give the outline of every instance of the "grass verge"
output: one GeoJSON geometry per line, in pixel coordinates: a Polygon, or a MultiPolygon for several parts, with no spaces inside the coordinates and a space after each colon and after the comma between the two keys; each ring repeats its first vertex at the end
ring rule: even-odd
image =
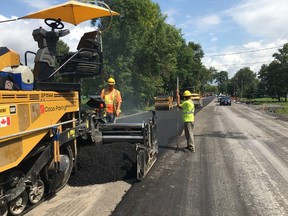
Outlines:
{"type": "Polygon", "coordinates": [[[248,104],[257,105],[263,105],[263,107],[271,110],[272,109],[275,113],[288,117],[288,102],[285,102],[283,97],[280,102],[276,99],[268,98],[260,98],[250,99],[242,98],[238,101],[248,104]]]}

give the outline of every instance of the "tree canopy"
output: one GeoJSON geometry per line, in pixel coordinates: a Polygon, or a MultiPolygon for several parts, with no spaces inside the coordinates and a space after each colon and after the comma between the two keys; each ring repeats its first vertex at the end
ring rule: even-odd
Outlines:
{"type": "MultiPolygon", "coordinates": [[[[257,75],[248,67],[244,67],[237,71],[233,77],[229,80],[227,71],[217,71],[214,67],[206,68],[202,63],[202,59],[204,55],[201,45],[191,41],[187,42],[183,37],[181,30],[172,25],[166,23],[166,17],[162,13],[159,5],[149,0],[108,0],[104,2],[109,5],[111,9],[121,14],[113,18],[112,26],[106,31],[102,32],[102,47],[104,58],[104,72],[100,76],[83,80],[81,90],[85,96],[99,94],[101,90],[106,84],[108,78],[112,77],[116,79],[116,88],[121,91],[123,100],[123,111],[128,110],[137,109],[149,106],[153,104],[157,86],[165,86],[167,91],[176,91],[176,79],[179,78],[180,90],[182,92],[187,89],[197,92],[214,91],[240,97],[253,97],[257,95],[277,95],[278,99],[284,95],[287,102],[288,87],[288,44],[285,44],[278,52],[273,54],[274,60],[268,65],[263,65],[257,75]],[[215,87],[209,84],[214,82],[219,86],[215,87]]],[[[106,17],[99,20],[90,23],[100,29],[110,24],[110,17],[106,17]]],[[[69,47],[61,41],[59,41],[57,52],[62,54],[69,51],[69,47]]]]}
{"type": "Polygon", "coordinates": [[[283,48],[279,49],[278,48],[278,52],[273,54],[274,60],[268,65],[262,65],[258,75],[261,82],[260,84],[264,91],[270,96],[277,95],[279,102],[281,96],[285,96],[285,101],[287,101],[287,97],[288,91],[287,87],[288,83],[288,43],[287,43],[283,45],[283,48]]]}
{"type": "MultiPolygon", "coordinates": [[[[213,80],[213,74],[215,71],[205,68],[201,61],[204,55],[201,45],[193,42],[186,42],[180,30],[165,22],[166,17],[162,13],[158,4],[154,3],[150,0],[107,0],[106,2],[111,8],[121,14],[117,17],[113,17],[112,27],[102,35],[103,40],[104,68],[104,73],[99,77],[85,81],[85,94],[94,94],[104,87],[106,81],[110,76],[116,78],[116,87],[121,91],[123,99],[123,109],[136,108],[140,108],[152,105],[157,86],[166,86],[168,91],[176,90],[176,78],[179,77],[180,83],[180,90],[183,91],[187,88],[193,87],[196,91],[200,91],[208,82],[213,80]]],[[[111,18],[102,18],[97,27],[107,26],[111,18]]],[[[97,23],[93,22],[94,26],[97,23]]]]}
{"type": "Polygon", "coordinates": [[[252,71],[247,67],[242,68],[230,79],[228,79],[228,72],[224,71],[216,72],[215,80],[218,85],[219,92],[225,92],[231,95],[242,97],[273,97],[277,97],[279,102],[283,96],[287,103],[288,87],[288,42],[283,47],[273,54],[274,60],[269,64],[263,64],[257,74],[252,71]]]}

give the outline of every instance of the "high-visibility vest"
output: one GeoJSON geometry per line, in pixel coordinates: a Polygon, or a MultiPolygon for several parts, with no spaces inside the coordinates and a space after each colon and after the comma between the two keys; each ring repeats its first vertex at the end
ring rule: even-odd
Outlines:
{"type": "Polygon", "coordinates": [[[112,91],[106,90],[108,89],[103,89],[101,93],[102,98],[103,98],[106,105],[106,112],[111,113],[117,112],[116,111],[118,101],[119,102],[121,102],[121,97],[119,101],[120,93],[118,90],[114,89],[112,91]]]}
{"type": "Polygon", "coordinates": [[[190,99],[185,101],[180,105],[182,107],[183,111],[182,115],[184,123],[185,122],[194,122],[194,110],[195,110],[193,101],[190,99]]]}

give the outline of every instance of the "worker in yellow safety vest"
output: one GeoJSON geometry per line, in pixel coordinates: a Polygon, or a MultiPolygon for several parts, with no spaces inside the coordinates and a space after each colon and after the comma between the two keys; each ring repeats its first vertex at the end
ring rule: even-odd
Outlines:
{"type": "Polygon", "coordinates": [[[114,123],[117,117],[120,115],[121,111],[121,106],[122,100],[120,90],[119,92],[116,88],[115,90],[115,83],[116,85],[115,79],[111,78],[109,78],[108,81],[108,86],[101,91],[101,96],[103,99],[106,105],[106,118],[108,123],[114,123]]]}
{"type": "Polygon", "coordinates": [[[176,93],[177,99],[177,107],[183,110],[182,119],[183,117],[185,135],[187,143],[187,149],[192,152],[195,152],[195,147],[193,131],[194,129],[194,111],[195,109],[194,104],[191,98],[192,95],[190,91],[188,90],[184,91],[183,95],[184,99],[184,103],[180,103],[180,97],[178,89],[176,93]]]}

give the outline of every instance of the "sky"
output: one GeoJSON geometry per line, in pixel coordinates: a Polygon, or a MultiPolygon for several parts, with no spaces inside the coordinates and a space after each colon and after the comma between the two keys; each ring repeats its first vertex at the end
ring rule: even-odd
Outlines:
{"type": "MultiPolygon", "coordinates": [[[[181,31],[186,42],[192,42],[200,44],[205,54],[202,62],[207,68],[213,67],[220,71],[227,71],[230,79],[240,69],[244,67],[248,67],[257,74],[262,64],[269,64],[274,58],[271,56],[280,49],[284,44],[288,42],[288,30],[287,26],[288,14],[288,4],[287,0],[201,0],[151,0],[159,5],[162,13],[166,15],[166,22],[174,26],[181,31]]],[[[43,20],[18,20],[14,22],[0,23],[0,46],[5,46],[19,52],[23,61],[24,52],[28,50],[37,52],[37,45],[32,36],[32,31],[40,26],[46,27],[43,20]]],[[[35,1],[27,0],[2,0],[0,12],[0,20],[17,18],[50,6],[61,3],[66,2],[66,0],[39,0],[35,1]]],[[[88,21],[76,26],[65,23],[65,28],[70,29],[70,34],[61,39],[67,43],[71,51],[76,50],[79,39],[85,32],[93,30],[88,21]]]]}

